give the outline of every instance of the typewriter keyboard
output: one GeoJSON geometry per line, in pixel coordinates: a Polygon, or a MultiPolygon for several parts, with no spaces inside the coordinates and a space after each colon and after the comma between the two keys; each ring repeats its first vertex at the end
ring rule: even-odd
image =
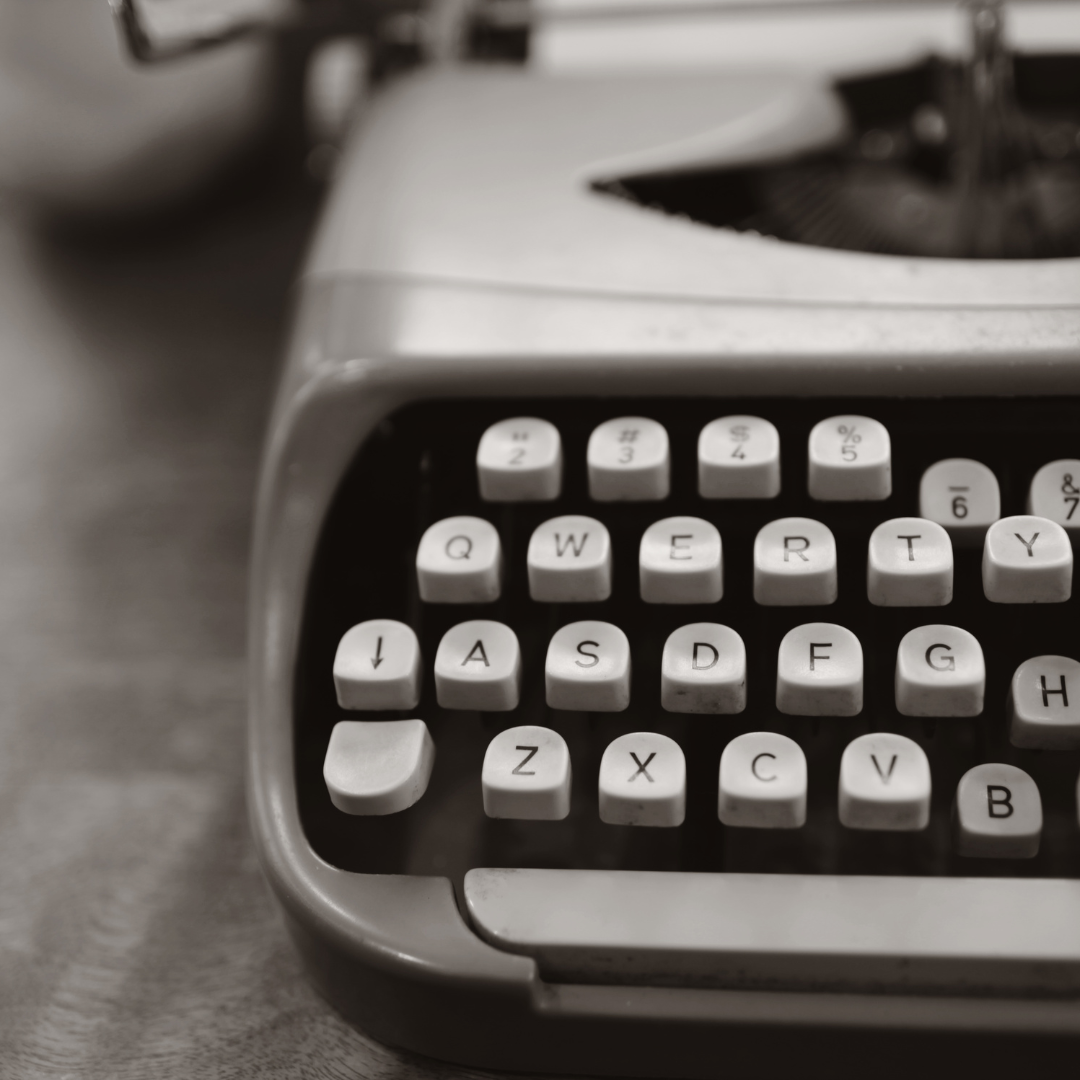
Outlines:
{"type": "Polygon", "coordinates": [[[1073,549],[1080,524],[1080,403],[1072,399],[444,400],[410,405],[390,417],[368,438],[335,496],[309,581],[296,684],[296,774],[302,823],[316,853],[345,871],[449,875],[461,896],[464,875],[475,867],[951,877],[1080,877],[1080,632],[1073,590],[1073,549]]]}

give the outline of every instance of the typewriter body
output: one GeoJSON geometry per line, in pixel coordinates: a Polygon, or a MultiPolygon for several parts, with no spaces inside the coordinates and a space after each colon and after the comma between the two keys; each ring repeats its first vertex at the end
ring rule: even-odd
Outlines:
{"type": "Polygon", "coordinates": [[[251,607],[250,803],[257,848],[311,976],[336,1008],[378,1039],[460,1064],[522,1071],[651,1076],[786,1075],[809,1056],[835,1071],[904,1075],[949,1051],[971,1069],[1051,1062],[1080,1032],[1080,644],[1071,577],[1080,444],[1080,24],[1073,6],[595,4],[459,12],[456,52],[386,81],[349,140],[298,293],[296,324],[270,427],[259,496],[251,607]]]}

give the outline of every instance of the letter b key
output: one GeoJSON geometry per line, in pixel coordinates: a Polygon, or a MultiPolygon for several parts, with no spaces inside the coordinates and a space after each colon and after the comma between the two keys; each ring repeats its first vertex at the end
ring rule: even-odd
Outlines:
{"type": "Polygon", "coordinates": [[[1038,788],[1028,774],[1013,765],[989,763],[980,765],[968,771],[961,779],[957,789],[953,816],[957,854],[968,857],[1031,858],[1038,853],[1043,817],[1038,788]]]}

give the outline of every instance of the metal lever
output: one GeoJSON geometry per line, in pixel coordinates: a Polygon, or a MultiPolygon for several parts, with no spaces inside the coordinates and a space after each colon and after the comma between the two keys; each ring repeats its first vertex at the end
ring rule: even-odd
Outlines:
{"type": "Polygon", "coordinates": [[[189,54],[255,33],[295,25],[305,18],[299,0],[108,0],[132,57],[140,62],[149,63],[189,54]]]}

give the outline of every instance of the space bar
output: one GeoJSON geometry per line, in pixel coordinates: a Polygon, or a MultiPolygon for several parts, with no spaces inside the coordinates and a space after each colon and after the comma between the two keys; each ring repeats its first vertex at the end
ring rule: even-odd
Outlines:
{"type": "Polygon", "coordinates": [[[613,871],[473,869],[465,877],[465,902],[475,930],[496,948],[535,957],[542,978],[552,982],[738,987],[751,988],[919,990],[973,993],[1037,992],[1068,995],[1080,991],[1080,881],[1061,880],[684,873],[613,871]]]}

